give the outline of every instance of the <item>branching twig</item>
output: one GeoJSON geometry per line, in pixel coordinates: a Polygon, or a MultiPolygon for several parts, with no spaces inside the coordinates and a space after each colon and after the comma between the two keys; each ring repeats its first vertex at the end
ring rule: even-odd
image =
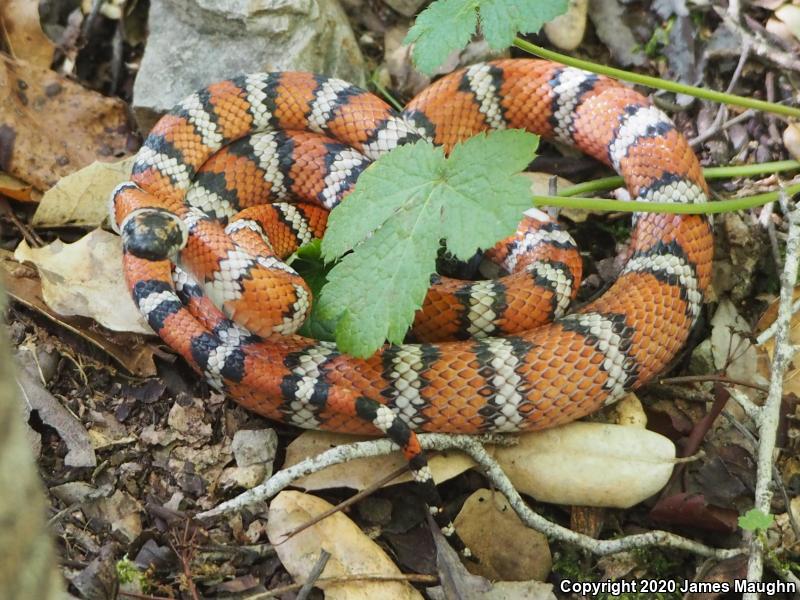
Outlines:
{"type": "MultiPolygon", "coordinates": [[[[761,410],[758,426],[759,436],[755,498],[755,508],[766,514],[770,512],[772,493],[771,487],[776,439],[780,416],[784,373],[794,353],[794,349],[789,338],[789,328],[793,306],[793,293],[798,271],[798,260],[800,253],[800,212],[792,209],[787,215],[789,230],[786,242],[786,256],[781,281],[781,288],[779,308],[775,331],[775,346],[771,370],[769,390],[765,404],[761,410]]],[[[748,564],[747,577],[748,581],[760,581],[763,573],[763,555],[764,549],[761,539],[756,534],[750,537],[750,556],[748,564]]],[[[757,600],[758,593],[745,593],[743,600],[757,600]]]]}
{"type": "MultiPolygon", "coordinates": [[[[489,454],[482,444],[501,442],[508,445],[509,436],[480,436],[437,434],[421,434],[418,439],[425,450],[444,450],[459,449],[473,458],[496,489],[503,493],[516,513],[526,525],[554,539],[573,544],[586,551],[599,555],[607,555],[652,545],[688,551],[703,556],[722,560],[742,553],[741,549],[716,549],[664,531],[655,531],[609,540],[597,540],[548,521],[530,509],[496,461],[489,454]]],[[[279,472],[263,484],[213,509],[200,514],[197,518],[209,518],[242,508],[250,504],[267,500],[299,478],[310,474],[328,466],[357,458],[384,455],[396,450],[395,446],[386,439],[378,439],[334,448],[279,472]]]]}

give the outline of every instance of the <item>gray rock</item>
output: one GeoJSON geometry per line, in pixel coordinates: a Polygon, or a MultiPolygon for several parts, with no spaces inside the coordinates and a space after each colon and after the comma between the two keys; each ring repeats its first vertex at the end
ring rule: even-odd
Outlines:
{"type": "Polygon", "coordinates": [[[384,2],[394,10],[407,17],[411,17],[415,15],[420,8],[428,2],[428,0],[384,0],[384,2]]]}
{"type": "Polygon", "coordinates": [[[363,58],[345,14],[336,0],[152,0],[149,15],[149,35],[145,52],[135,84],[133,107],[136,118],[142,131],[149,131],[159,116],[192,92],[207,85],[242,73],[283,70],[306,70],[337,77],[361,86],[366,82],[363,58]]]}
{"type": "Polygon", "coordinates": [[[278,441],[276,432],[272,429],[265,429],[261,430],[239,430],[234,435],[231,446],[238,467],[245,467],[256,465],[270,464],[274,461],[278,441]]]}

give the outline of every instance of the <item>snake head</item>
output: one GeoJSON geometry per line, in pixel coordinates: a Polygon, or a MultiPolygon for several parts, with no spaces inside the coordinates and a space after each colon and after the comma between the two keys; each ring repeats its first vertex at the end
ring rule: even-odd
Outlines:
{"type": "Polygon", "coordinates": [[[185,246],[188,236],[188,229],[184,222],[177,216],[167,210],[156,208],[143,208],[132,212],[126,217],[120,228],[125,252],[129,253],[137,257],[149,260],[163,260],[173,256],[185,246]]]}

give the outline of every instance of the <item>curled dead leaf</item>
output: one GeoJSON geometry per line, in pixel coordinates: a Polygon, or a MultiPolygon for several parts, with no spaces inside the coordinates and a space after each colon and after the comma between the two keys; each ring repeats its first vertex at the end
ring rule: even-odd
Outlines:
{"type": "Polygon", "coordinates": [[[98,228],[71,245],[57,241],[42,248],[30,248],[25,241],[21,242],[14,254],[18,261],[28,261],[36,265],[40,273],[44,300],[51,309],[62,315],[78,315],[90,317],[110,330],[149,334],[154,333],[136,307],[128,292],[122,270],[122,249],[119,237],[98,228]]]}

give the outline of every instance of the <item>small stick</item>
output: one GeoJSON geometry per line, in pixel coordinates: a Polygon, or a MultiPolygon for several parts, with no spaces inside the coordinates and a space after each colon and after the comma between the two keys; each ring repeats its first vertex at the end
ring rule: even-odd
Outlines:
{"type": "MultiPolygon", "coordinates": [[[[779,426],[784,374],[795,352],[789,336],[789,329],[793,306],[793,293],[798,271],[798,262],[800,254],[800,215],[796,208],[786,214],[789,224],[789,229],[786,244],[786,256],[782,276],[779,308],[775,331],[775,345],[770,378],[769,390],[766,401],[761,411],[761,418],[758,424],[759,438],[757,458],[757,474],[755,494],[755,508],[766,514],[770,513],[772,494],[770,484],[772,480],[777,430],[779,426]]],[[[763,573],[764,547],[760,536],[751,534],[749,541],[750,553],[747,572],[747,579],[752,582],[760,581],[763,573]]],[[[759,594],[747,592],[743,596],[743,600],[757,600],[759,594]]]]}

